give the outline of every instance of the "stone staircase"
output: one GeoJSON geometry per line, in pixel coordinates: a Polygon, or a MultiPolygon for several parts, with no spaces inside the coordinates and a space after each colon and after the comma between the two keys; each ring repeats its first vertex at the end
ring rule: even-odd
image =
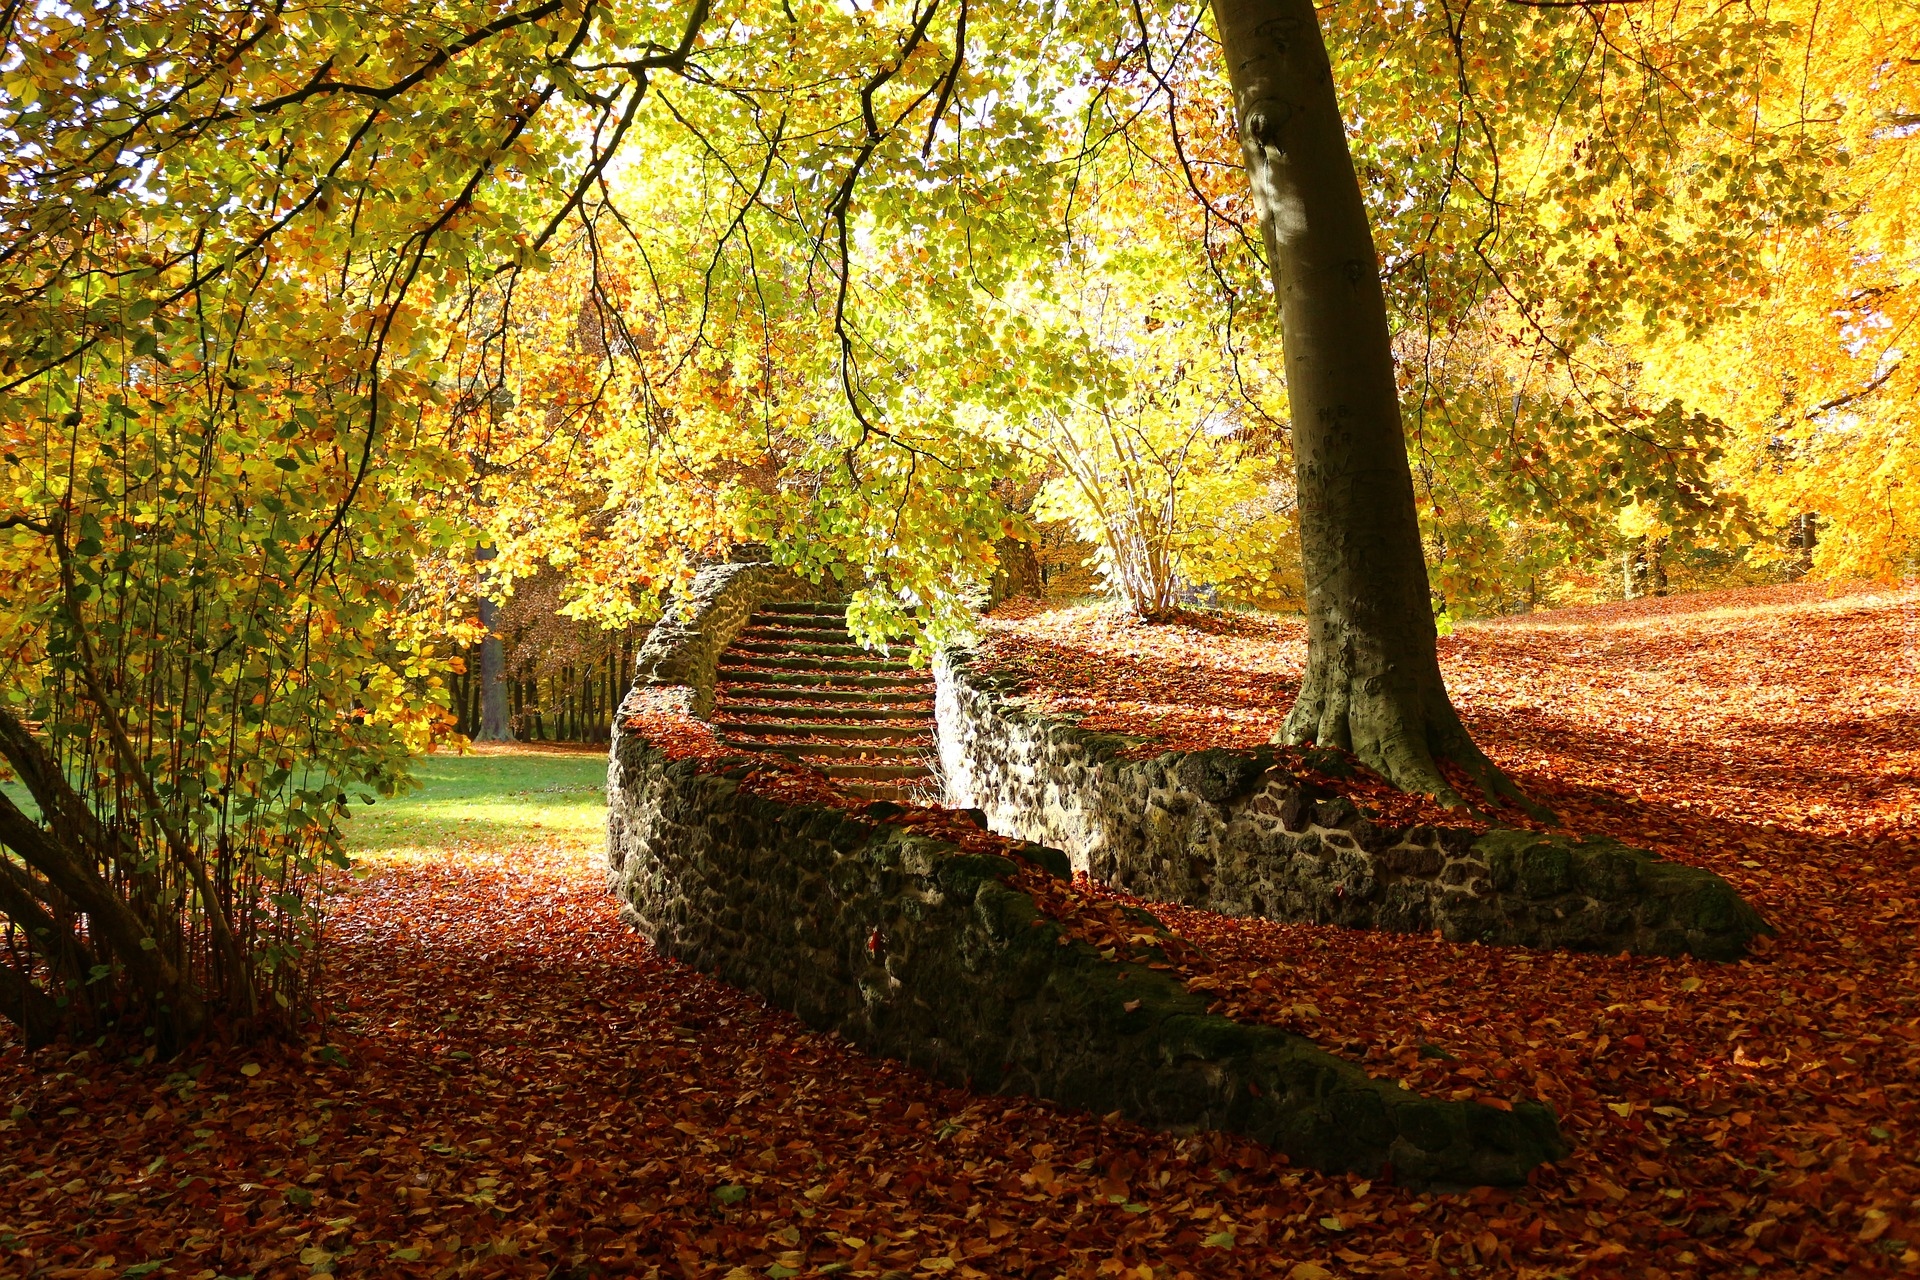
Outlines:
{"type": "Polygon", "coordinates": [[[761,604],[719,660],[712,724],[719,741],[758,752],[789,757],[818,770],[849,793],[897,802],[934,799],[937,786],[929,767],[936,754],[931,673],[858,646],[846,629],[844,605],[825,602],[782,602],[761,604]]]}

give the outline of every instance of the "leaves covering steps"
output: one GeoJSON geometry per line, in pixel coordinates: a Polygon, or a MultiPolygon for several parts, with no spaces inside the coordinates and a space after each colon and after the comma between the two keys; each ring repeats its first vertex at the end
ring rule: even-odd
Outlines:
{"type": "Polygon", "coordinates": [[[930,796],[935,782],[929,763],[935,758],[931,676],[924,670],[856,645],[845,625],[844,606],[828,602],[781,602],[760,607],[720,658],[712,720],[718,742],[756,753],[788,758],[814,769],[852,793],[870,798],[906,801],[930,796]]]}

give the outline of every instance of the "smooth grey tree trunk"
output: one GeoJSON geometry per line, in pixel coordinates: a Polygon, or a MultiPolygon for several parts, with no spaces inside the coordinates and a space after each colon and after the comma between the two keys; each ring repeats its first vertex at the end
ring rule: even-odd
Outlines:
{"type": "MultiPolygon", "coordinates": [[[[498,616],[498,607],[484,595],[479,601],[479,619],[484,631],[480,654],[481,721],[475,741],[510,742],[515,740],[508,698],[509,692],[505,677],[504,646],[495,629],[498,616]]],[[[497,553],[493,547],[484,547],[478,553],[477,559],[492,560],[497,553]]]]}
{"type": "Polygon", "coordinates": [[[487,631],[481,643],[480,677],[481,681],[481,723],[477,737],[479,741],[504,742],[514,741],[505,674],[503,642],[493,630],[499,609],[489,600],[481,599],[479,610],[480,621],[487,631]]]}
{"type": "Polygon", "coordinates": [[[1281,312],[1285,370],[1291,409],[1309,623],[1309,670],[1281,735],[1291,743],[1313,742],[1348,749],[1400,788],[1433,794],[1452,806],[1465,802],[1439,769],[1441,759],[1460,764],[1488,796],[1522,797],[1472,741],[1448,698],[1437,662],[1436,636],[1378,262],[1338,106],[1329,60],[1312,0],[1211,0],[1236,100],[1237,120],[1281,312]]]}

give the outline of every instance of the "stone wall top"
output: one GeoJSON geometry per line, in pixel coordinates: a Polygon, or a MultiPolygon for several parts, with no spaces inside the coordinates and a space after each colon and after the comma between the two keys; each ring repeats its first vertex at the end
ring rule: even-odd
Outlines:
{"type": "Polygon", "coordinates": [[[636,660],[635,681],[642,685],[680,685],[690,689],[689,707],[693,715],[704,717],[711,711],[716,667],[720,656],[760,604],[778,601],[816,600],[834,595],[790,570],[767,562],[713,564],[700,570],[687,590],[673,599],[644,642],[636,660]]]}

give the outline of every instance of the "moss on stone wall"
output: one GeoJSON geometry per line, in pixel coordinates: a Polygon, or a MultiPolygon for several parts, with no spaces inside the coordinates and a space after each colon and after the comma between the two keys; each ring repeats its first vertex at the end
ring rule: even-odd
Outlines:
{"type": "Polygon", "coordinates": [[[1669,861],[1608,839],[1377,823],[1327,787],[1297,776],[1274,749],[1169,752],[1138,759],[1138,741],[1080,729],[1025,707],[1008,677],[977,671],[966,653],[945,652],[935,661],[937,734],[949,802],[982,810],[994,831],[1065,848],[1078,871],[1142,896],[1241,916],[1412,932],[1439,930],[1447,939],[1539,948],[1734,959],[1769,925],[1725,880],[1709,871],[1669,861]]]}
{"type": "Polygon", "coordinates": [[[864,816],[818,806],[781,804],[743,789],[723,762],[672,761],[628,728],[616,742],[609,788],[609,873],[626,915],[662,951],[751,991],[874,1052],[901,1059],[940,1079],[988,1092],[1029,1094],[1175,1131],[1226,1129],[1265,1142],[1305,1164],[1422,1182],[1511,1184],[1565,1151],[1551,1110],[1529,1103],[1507,1110],[1416,1096],[1286,1031],[1217,1017],[1173,975],[1136,961],[1110,960],[1042,915],[1031,896],[1007,882],[1020,868],[1008,857],[971,852],[888,823],[886,806],[864,816]]]}

